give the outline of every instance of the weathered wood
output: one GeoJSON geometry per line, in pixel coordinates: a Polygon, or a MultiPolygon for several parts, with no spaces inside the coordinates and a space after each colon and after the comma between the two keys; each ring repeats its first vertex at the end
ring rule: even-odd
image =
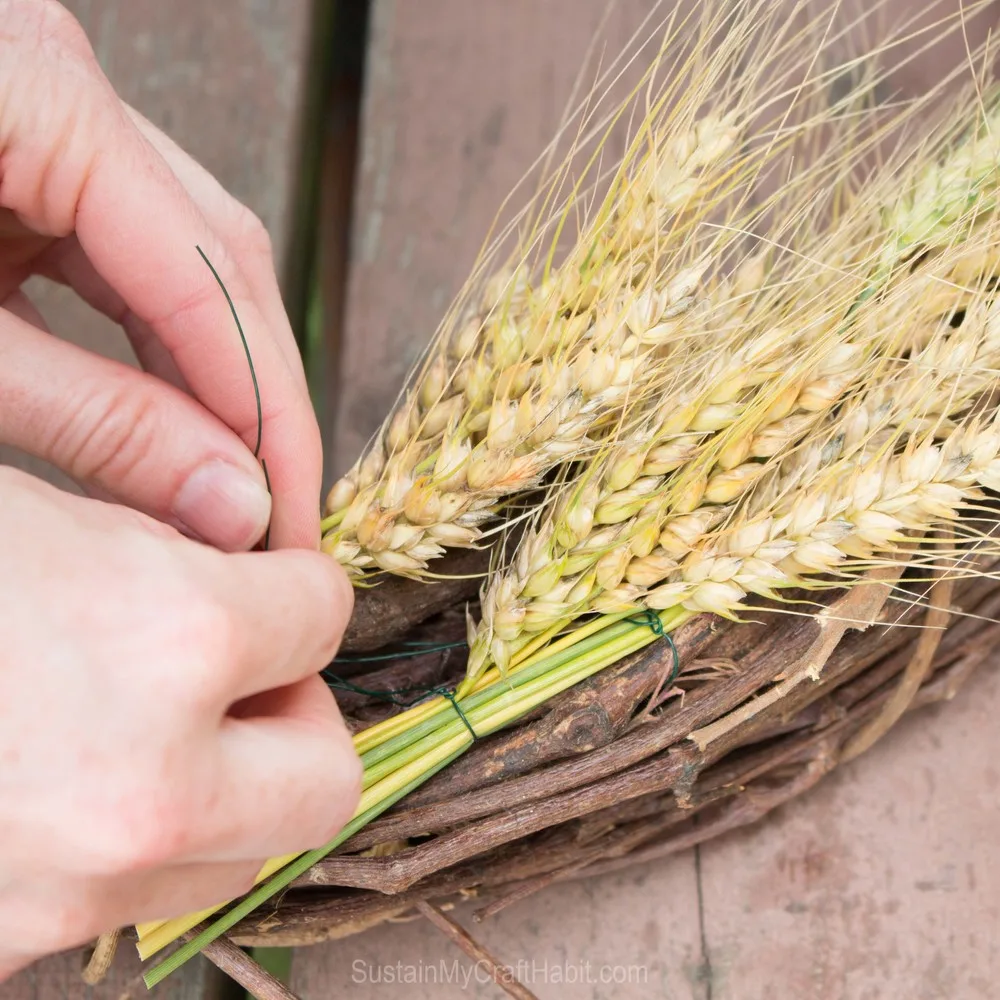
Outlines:
{"type": "Polygon", "coordinates": [[[419,901],[416,905],[416,909],[458,946],[475,963],[486,970],[494,983],[515,1000],[538,1000],[535,994],[528,990],[518,981],[511,970],[496,959],[459,924],[450,918],[439,908],[425,901],[419,901]]]}
{"type": "MultiPolygon", "coordinates": [[[[279,4],[234,0],[215,4],[184,0],[63,0],[85,27],[104,69],[122,97],[170,135],[219,178],[228,189],[260,216],[270,230],[279,262],[289,239],[289,196],[297,163],[299,91],[311,1],[285,0],[279,4]]],[[[107,980],[100,987],[86,988],[80,978],[81,960],[77,953],[46,960],[0,986],[1,1000],[120,1000],[129,990],[136,1000],[145,994],[131,946],[125,942],[107,980]]],[[[131,363],[135,360],[122,332],[63,289],[33,281],[29,290],[55,332],[90,349],[131,363]]],[[[166,1000],[200,1000],[217,995],[225,980],[209,963],[199,959],[169,979],[156,994],[166,1000]]],[[[0,462],[18,465],[74,490],[68,479],[40,462],[0,446],[0,462]]]]}
{"type": "MultiPolygon", "coordinates": [[[[418,4],[390,0],[373,0],[349,297],[340,362],[339,399],[329,456],[335,473],[348,467],[384,418],[409,369],[433,334],[449,302],[460,289],[504,199],[554,136],[595,32],[608,6],[606,0],[555,0],[541,5],[530,0],[427,0],[418,4]]],[[[618,53],[652,7],[650,0],[619,0],[605,32],[609,53],[618,53]]]]}

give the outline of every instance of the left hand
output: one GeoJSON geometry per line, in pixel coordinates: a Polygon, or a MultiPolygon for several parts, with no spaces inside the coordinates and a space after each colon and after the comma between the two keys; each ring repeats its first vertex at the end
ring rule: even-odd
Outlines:
{"type": "Polygon", "coordinates": [[[321,441],[297,350],[280,298],[267,234],[261,223],[185,153],[119,99],[103,74],[80,24],[55,0],[0,0],[0,440],[55,463],[96,496],[130,505],[223,550],[247,549],[258,541],[271,518],[271,546],[318,547],[321,441]],[[85,300],[123,326],[145,371],[139,372],[54,339],[20,287],[34,273],[68,284],[85,300]],[[245,354],[224,296],[195,248],[201,246],[229,289],[243,326],[259,379],[263,418],[262,450],[272,486],[273,508],[252,450],[257,436],[257,407],[245,354]]]}

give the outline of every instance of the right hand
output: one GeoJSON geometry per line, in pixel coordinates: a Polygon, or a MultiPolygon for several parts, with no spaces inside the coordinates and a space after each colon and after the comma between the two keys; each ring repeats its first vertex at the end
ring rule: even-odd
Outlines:
{"type": "Polygon", "coordinates": [[[335,653],[352,608],[352,593],[344,575],[328,556],[302,550],[225,554],[185,538],[172,528],[126,508],[68,495],[22,473],[0,468],[0,851],[0,978],[44,954],[77,945],[112,927],[187,913],[245,893],[265,858],[320,846],[350,818],[359,797],[361,766],[332,696],[317,673],[335,653]]]}

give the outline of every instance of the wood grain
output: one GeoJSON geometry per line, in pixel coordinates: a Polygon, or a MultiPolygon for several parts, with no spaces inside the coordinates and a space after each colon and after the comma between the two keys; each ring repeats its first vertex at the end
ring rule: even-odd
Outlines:
{"type": "MultiPolygon", "coordinates": [[[[459,290],[503,200],[553,137],[592,38],[606,8],[606,0],[478,0],[473,5],[463,0],[374,0],[347,314],[340,363],[339,402],[329,455],[336,474],[351,463],[385,415],[406,374],[433,333],[450,300],[459,290]]],[[[618,51],[651,8],[650,0],[621,0],[608,32],[609,51],[618,51]]]]}
{"type": "MultiPolygon", "coordinates": [[[[0,985],[0,1000],[144,1000],[147,992],[141,978],[141,964],[131,943],[123,942],[106,979],[97,986],[87,987],[81,977],[83,954],[77,951],[47,958],[0,985]]],[[[225,976],[204,958],[199,957],[165,982],[156,994],[157,1000],[221,1000],[229,984],[225,976]]]]}

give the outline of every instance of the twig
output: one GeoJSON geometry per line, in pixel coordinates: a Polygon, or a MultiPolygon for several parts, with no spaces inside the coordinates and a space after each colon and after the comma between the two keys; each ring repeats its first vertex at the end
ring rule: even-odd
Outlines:
{"type": "MultiPolygon", "coordinates": [[[[686,701],[605,747],[457,800],[481,799],[474,810],[445,803],[406,812],[370,832],[376,841],[441,830],[442,835],[384,859],[338,856],[321,863],[297,886],[354,885],[365,892],[295,892],[277,912],[241,924],[233,936],[242,944],[303,944],[352,934],[411,909],[419,898],[446,899],[462,891],[511,890],[518,884],[559,871],[558,879],[570,877],[580,859],[601,839],[611,859],[595,859],[578,874],[586,875],[663,852],[691,837],[689,818],[706,806],[714,806],[703,829],[720,830],[713,822],[725,800],[744,796],[751,781],[767,795],[770,782],[784,788],[789,776],[815,756],[814,742],[837,733],[831,764],[838,763],[839,749],[887,703],[923,632],[905,626],[919,624],[927,594],[912,590],[909,598],[889,601],[878,619],[885,627],[849,633],[826,663],[818,683],[800,684],[785,698],[712,743],[703,759],[684,740],[688,733],[740,705],[775,678],[782,665],[799,662],[814,645],[820,629],[813,618],[768,615],[760,624],[740,626],[723,637],[719,652],[739,661],[740,671],[688,692],[686,701]],[[640,846],[617,855],[633,831],[624,827],[651,816],[664,820],[660,831],[640,846]],[[689,771],[696,779],[687,809],[681,809],[675,793],[689,771]],[[455,812],[482,818],[468,826],[455,812]],[[539,783],[549,795],[538,802],[539,783]]],[[[910,707],[951,696],[978,663],[990,660],[1000,615],[1000,588],[995,578],[955,581],[955,603],[965,612],[947,628],[934,658],[935,675],[922,686],[910,707]]],[[[755,810],[735,805],[728,819],[751,818],[755,810]]]]}
{"type": "Polygon", "coordinates": [[[202,953],[227,975],[234,980],[258,1000],[300,1000],[283,983],[262,967],[243,951],[226,938],[219,938],[205,947],[202,953]]]}
{"type": "Polygon", "coordinates": [[[89,986],[97,985],[105,978],[113,962],[116,952],[121,932],[120,928],[100,935],[82,972],[82,979],[89,986]]]}
{"type": "Polygon", "coordinates": [[[416,909],[441,931],[469,957],[488,970],[494,983],[516,1000],[539,1000],[536,996],[519,982],[510,968],[502,964],[484,947],[480,944],[459,924],[447,916],[442,910],[425,900],[416,903],[416,909]]]}
{"type": "MultiPolygon", "coordinates": [[[[344,845],[345,851],[359,850],[385,840],[395,840],[434,829],[455,828],[477,818],[522,811],[524,806],[536,801],[543,811],[553,796],[617,774],[684,739],[691,730],[746,701],[758,688],[772,680],[776,669],[770,644],[759,641],[743,659],[740,673],[690,694],[683,709],[679,707],[595,750],[477,790],[436,805],[413,808],[378,820],[344,845]]],[[[780,647],[789,656],[801,657],[812,645],[818,630],[814,618],[782,616],[770,623],[773,636],[780,639],[780,647]]],[[[335,855],[318,864],[297,884],[352,884],[341,880],[345,858],[335,855]]],[[[392,888],[362,880],[356,885],[388,892],[401,891],[399,886],[392,888]]],[[[665,659],[673,656],[664,643],[655,645],[656,655],[665,659]]],[[[376,870],[390,865],[375,865],[359,879],[379,878],[376,870]]],[[[473,853],[480,853],[483,847],[470,840],[473,853]]],[[[455,864],[463,857],[451,857],[443,864],[455,864]]],[[[591,808],[606,806],[604,801],[594,803],[591,808]]],[[[565,817],[556,817],[551,822],[561,822],[565,817]]],[[[400,857],[390,862],[397,868],[400,857]]]]}
{"type": "Polygon", "coordinates": [[[932,587],[928,596],[929,607],[921,634],[913,654],[897,687],[878,715],[847,743],[841,755],[842,762],[850,761],[871,747],[892,728],[907,710],[930,671],[950,617],[950,604],[954,587],[954,577],[944,576],[938,579],[932,587]]]}
{"type": "MultiPolygon", "coordinates": [[[[390,896],[372,892],[327,898],[302,894],[281,913],[237,928],[236,937],[243,945],[294,945],[311,944],[356,933],[410,910],[421,899],[450,897],[473,888],[508,890],[559,869],[557,880],[603,873],[682,850],[713,835],[757,820],[766,801],[781,804],[782,789],[788,799],[802,793],[839,761],[838,745],[876,712],[891,695],[886,683],[905,668],[887,663],[838,689],[827,666],[823,682],[797,694],[814,696],[825,681],[832,685],[821,703],[804,709],[804,724],[778,736],[770,726],[759,729],[765,745],[759,749],[748,748],[701,774],[690,809],[681,809],[673,796],[660,793],[615,804],[585,817],[583,823],[598,825],[615,836],[617,826],[653,816],[663,825],[651,839],[645,832],[638,850],[620,850],[632,832],[621,828],[622,841],[604,844],[606,856],[578,869],[581,842],[592,843],[592,838],[581,838],[580,823],[571,823],[435,873],[420,881],[413,890],[390,896]],[[689,820],[704,807],[715,807],[708,819],[694,827],[689,820]]],[[[950,628],[934,662],[942,669],[920,689],[910,709],[950,697],[977,665],[991,657],[993,628],[972,617],[964,621],[974,633],[956,644],[947,642],[963,622],[950,628]],[[946,667],[958,652],[960,660],[946,667]]],[[[856,644],[866,648],[880,639],[868,633],[856,644]]],[[[838,664],[835,669],[849,675],[853,668],[838,664]]],[[[886,637],[908,631],[903,629],[889,632],[886,637]]],[[[992,605],[988,602],[977,609],[987,611],[992,605]]]]}
{"type": "MultiPolygon", "coordinates": [[[[636,709],[674,668],[674,655],[665,643],[654,644],[603,671],[553,701],[542,718],[495,738],[472,750],[437,779],[433,779],[407,801],[410,809],[440,802],[453,802],[462,794],[502,783],[554,762],[588,752],[612,742],[630,726],[636,709]]],[[[684,625],[672,636],[679,661],[684,665],[731,625],[710,615],[703,615],[684,625]]]]}
{"type": "Polygon", "coordinates": [[[506,892],[496,897],[485,906],[475,911],[473,917],[476,922],[483,921],[512,905],[529,897],[556,881],[571,878],[588,865],[606,857],[611,850],[627,853],[675,822],[675,818],[668,813],[636,825],[632,828],[621,831],[619,836],[602,839],[572,862],[530,879],[524,880],[506,892]]]}
{"type": "Polygon", "coordinates": [[[692,731],[688,736],[702,752],[713,742],[787,696],[791,690],[807,679],[817,682],[827,661],[849,629],[864,630],[875,623],[902,571],[898,566],[874,569],[832,605],[816,616],[819,633],[813,644],[802,658],[794,664],[795,669],[766,692],[706,726],[692,731]]]}
{"type": "Polygon", "coordinates": [[[614,857],[588,865],[575,874],[585,877],[606,873],[679,853],[720,835],[756,823],[774,809],[812,788],[836,765],[836,761],[829,759],[821,749],[794,777],[776,787],[749,787],[741,795],[731,798],[718,813],[707,822],[670,835],[660,843],[653,843],[621,857],[614,857]]]}

